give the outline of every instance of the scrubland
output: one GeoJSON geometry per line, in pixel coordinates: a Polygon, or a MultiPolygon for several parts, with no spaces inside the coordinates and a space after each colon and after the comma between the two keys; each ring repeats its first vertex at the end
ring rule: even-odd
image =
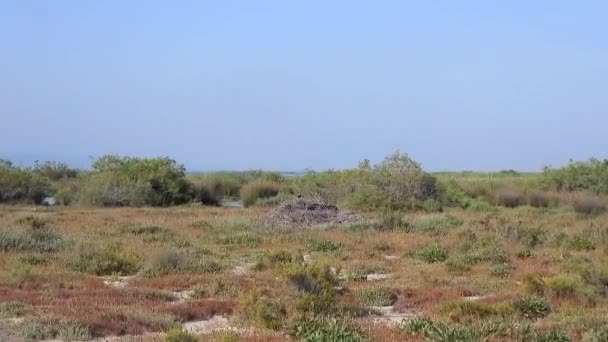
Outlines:
{"type": "Polygon", "coordinates": [[[471,172],[428,174],[405,154],[395,153],[376,166],[364,161],[355,169],[311,173],[292,179],[268,172],[223,173],[186,175],[184,168],[169,159],[102,158],[88,171],[73,170],[54,162],[23,170],[6,163],[0,170],[0,309],[0,340],[83,340],[108,339],[174,341],[563,341],[608,341],[608,216],[606,206],[608,161],[591,160],[531,174],[508,171],[481,174],[471,172]],[[327,213],[349,210],[352,220],[317,225],[297,222],[269,225],[268,215],[299,197],[326,204],[327,213]],[[246,208],[229,208],[217,206],[224,199],[242,199],[246,208]],[[62,205],[47,207],[35,205],[48,196],[56,196],[62,205]]]}

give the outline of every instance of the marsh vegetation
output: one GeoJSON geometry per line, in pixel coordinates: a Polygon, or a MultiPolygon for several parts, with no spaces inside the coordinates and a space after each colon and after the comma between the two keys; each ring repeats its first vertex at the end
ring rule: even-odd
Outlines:
{"type": "Polygon", "coordinates": [[[168,158],[143,159],[108,156],[97,159],[90,170],[73,170],[61,163],[46,163],[25,169],[2,161],[0,168],[0,339],[52,340],[83,340],[112,336],[138,335],[145,339],[175,341],[274,341],[291,340],[322,341],[506,341],[605,341],[608,334],[608,217],[606,211],[608,161],[574,162],[562,168],[548,168],[538,173],[498,172],[427,173],[405,154],[395,153],[376,165],[364,161],[354,169],[313,172],[293,178],[262,171],[187,174],[183,166],[168,158]],[[247,208],[218,207],[219,202],[242,199],[247,208]],[[60,202],[54,207],[35,206],[51,195],[60,202]]]}

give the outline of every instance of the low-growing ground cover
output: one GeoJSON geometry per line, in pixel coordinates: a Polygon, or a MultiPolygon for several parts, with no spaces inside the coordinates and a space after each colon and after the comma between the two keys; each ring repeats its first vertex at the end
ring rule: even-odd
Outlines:
{"type": "Polygon", "coordinates": [[[186,341],[191,340],[245,341],[282,340],[339,341],[450,340],[454,341],[501,340],[555,341],[570,340],[601,341],[608,332],[608,215],[604,213],[582,214],[569,207],[496,206],[489,210],[446,208],[443,212],[363,213],[357,221],[316,226],[297,223],[287,226],[264,224],[273,208],[255,206],[247,209],[189,206],[164,208],[99,208],[77,207],[35,208],[27,206],[2,206],[0,210],[0,338],[36,340],[49,339],[78,340],[114,336],[135,335],[152,340],[186,341]]]}

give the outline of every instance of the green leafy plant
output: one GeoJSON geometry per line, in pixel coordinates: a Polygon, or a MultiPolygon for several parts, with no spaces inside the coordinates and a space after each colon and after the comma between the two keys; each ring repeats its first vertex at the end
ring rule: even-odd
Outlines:
{"type": "Polygon", "coordinates": [[[541,297],[533,296],[528,296],[517,299],[513,302],[513,306],[515,310],[523,316],[530,319],[539,319],[547,316],[551,311],[551,309],[547,303],[541,297]]]}
{"type": "Polygon", "coordinates": [[[436,244],[432,244],[424,247],[416,252],[417,257],[424,261],[428,263],[433,263],[442,262],[446,260],[448,256],[447,250],[440,245],[436,244]]]}

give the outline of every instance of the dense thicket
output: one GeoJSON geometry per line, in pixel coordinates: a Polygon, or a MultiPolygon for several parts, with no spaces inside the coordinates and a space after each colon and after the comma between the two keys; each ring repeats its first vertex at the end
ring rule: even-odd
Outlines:
{"type": "Polygon", "coordinates": [[[406,209],[413,209],[426,206],[439,198],[439,191],[436,180],[433,176],[423,171],[420,165],[406,154],[395,152],[376,165],[372,165],[367,161],[362,161],[357,169],[338,171],[331,171],[324,173],[311,173],[293,182],[294,192],[306,194],[317,194],[329,201],[349,207],[366,210],[377,209],[399,210],[406,209]]]}
{"type": "Polygon", "coordinates": [[[400,210],[439,210],[443,207],[457,207],[489,210],[494,206],[514,207],[524,205],[543,207],[562,205],[589,208],[580,212],[608,208],[608,160],[595,160],[572,162],[563,168],[545,168],[542,173],[519,173],[512,170],[493,173],[476,173],[470,172],[429,174],[414,160],[404,153],[394,152],[375,166],[366,159],[353,169],[310,172],[300,177],[290,178],[276,172],[253,171],[237,172],[218,172],[187,175],[184,166],[167,157],[149,158],[138,158],[109,155],[103,156],[94,161],[90,170],[75,170],[62,163],[52,162],[37,163],[31,168],[18,167],[5,160],[0,160],[0,203],[27,203],[40,204],[46,196],[53,196],[59,204],[67,205],[76,203],[104,206],[169,206],[192,202],[216,206],[223,200],[241,199],[246,206],[255,205],[273,206],[299,195],[306,197],[312,196],[343,207],[361,210],[391,211],[400,210]]]}
{"type": "Polygon", "coordinates": [[[544,184],[548,187],[564,191],[589,191],[598,194],[608,194],[608,159],[601,160],[595,159],[591,159],[587,161],[571,161],[567,166],[560,168],[545,168],[543,171],[544,184]]]}
{"type": "Polygon", "coordinates": [[[17,167],[10,162],[5,160],[0,160],[0,202],[16,203],[14,202],[40,203],[51,191],[51,187],[48,178],[30,170],[17,167]]]}
{"type": "Polygon", "coordinates": [[[85,203],[108,206],[142,205],[161,206],[175,205],[190,201],[193,197],[190,186],[186,180],[185,167],[174,160],[165,157],[155,158],[143,158],[121,157],[114,155],[106,155],[96,160],[93,164],[93,171],[87,174],[79,193],[79,200],[85,203]]]}

